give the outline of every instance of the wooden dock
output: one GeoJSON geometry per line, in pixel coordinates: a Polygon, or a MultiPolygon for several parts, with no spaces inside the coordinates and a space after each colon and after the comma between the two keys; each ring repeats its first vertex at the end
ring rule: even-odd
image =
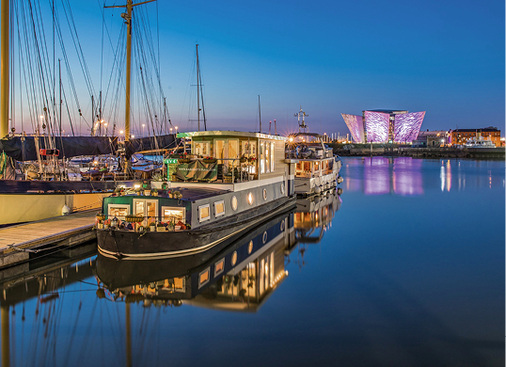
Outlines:
{"type": "Polygon", "coordinates": [[[43,249],[49,247],[69,247],[92,240],[96,238],[96,232],[91,229],[95,222],[96,210],[88,211],[71,214],[8,227],[0,229],[0,267],[5,267],[28,260],[43,249]]]}

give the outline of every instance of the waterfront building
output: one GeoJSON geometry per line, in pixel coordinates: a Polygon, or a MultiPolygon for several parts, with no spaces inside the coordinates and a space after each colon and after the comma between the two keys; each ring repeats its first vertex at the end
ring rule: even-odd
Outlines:
{"type": "Polygon", "coordinates": [[[500,147],[502,145],[500,133],[502,132],[496,127],[490,126],[485,128],[465,129],[456,129],[450,131],[450,145],[463,145],[470,141],[472,141],[481,138],[492,141],[496,147],[500,147]]]}
{"type": "Polygon", "coordinates": [[[417,138],[412,142],[413,146],[422,147],[442,147],[448,145],[450,141],[450,133],[447,131],[432,131],[426,130],[428,131],[420,131],[417,138]]]}
{"type": "Polygon", "coordinates": [[[357,115],[341,114],[352,135],[354,142],[359,143],[386,143],[390,142],[403,143],[411,143],[418,136],[426,111],[410,113],[406,110],[380,110],[364,110],[361,116],[357,115]]]}

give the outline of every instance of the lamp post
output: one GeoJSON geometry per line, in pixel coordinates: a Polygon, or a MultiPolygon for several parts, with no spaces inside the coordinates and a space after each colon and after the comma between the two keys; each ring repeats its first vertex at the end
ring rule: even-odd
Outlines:
{"type": "Polygon", "coordinates": [[[145,137],[145,131],[144,133],[145,125],[146,124],[142,124],[142,137],[145,137]]]}

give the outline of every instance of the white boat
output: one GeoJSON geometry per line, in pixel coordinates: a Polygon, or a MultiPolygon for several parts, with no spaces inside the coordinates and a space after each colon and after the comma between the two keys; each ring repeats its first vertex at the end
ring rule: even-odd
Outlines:
{"type": "Polygon", "coordinates": [[[463,145],[467,148],[496,148],[495,144],[490,140],[484,139],[483,137],[479,136],[480,137],[470,139],[467,143],[463,145]]]}
{"type": "Polygon", "coordinates": [[[339,175],[342,163],[338,156],[334,156],[333,149],[327,146],[324,142],[324,137],[316,133],[311,133],[304,131],[308,128],[303,118],[307,115],[301,109],[298,114],[299,132],[288,136],[288,139],[285,153],[287,158],[297,160],[295,175],[295,193],[301,196],[319,194],[334,187],[343,180],[339,175]]]}
{"type": "Polygon", "coordinates": [[[104,199],[102,212],[97,218],[97,235],[99,252],[104,256],[126,259],[160,259],[198,254],[234,241],[244,232],[295,205],[295,196],[293,186],[295,160],[285,159],[284,152],[286,137],[233,131],[203,131],[190,133],[179,133],[178,137],[191,138],[191,153],[178,157],[168,157],[165,161],[167,168],[167,181],[146,183],[144,189],[139,185],[136,192],[127,191],[104,199]]]}

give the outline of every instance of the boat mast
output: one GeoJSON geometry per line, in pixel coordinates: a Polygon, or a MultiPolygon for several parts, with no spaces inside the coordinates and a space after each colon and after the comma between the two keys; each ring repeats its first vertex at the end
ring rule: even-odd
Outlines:
{"type": "Polygon", "coordinates": [[[131,47],[132,25],[131,18],[132,20],[132,11],[133,7],[144,4],[152,2],[157,0],[152,0],[144,1],[139,3],[133,4],[133,0],[127,0],[127,5],[122,5],[104,6],[104,8],[126,8],[127,12],[121,14],[121,18],[125,19],[125,24],[127,24],[126,56],[126,82],[125,105],[125,140],[127,143],[130,139],[130,94],[131,86],[130,88],[131,70],[131,47]]]}
{"type": "Polygon", "coordinates": [[[200,97],[199,92],[200,86],[199,69],[199,65],[198,44],[196,44],[196,65],[197,71],[196,69],[197,79],[197,111],[198,131],[200,131],[200,97]]]}
{"type": "Polygon", "coordinates": [[[8,135],[9,127],[9,53],[9,0],[2,0],[1,7],[1,55],[0,70],[1,86],[0,91],[1,95],[0,108],[0,138],[3,138],[8,135]]]}

